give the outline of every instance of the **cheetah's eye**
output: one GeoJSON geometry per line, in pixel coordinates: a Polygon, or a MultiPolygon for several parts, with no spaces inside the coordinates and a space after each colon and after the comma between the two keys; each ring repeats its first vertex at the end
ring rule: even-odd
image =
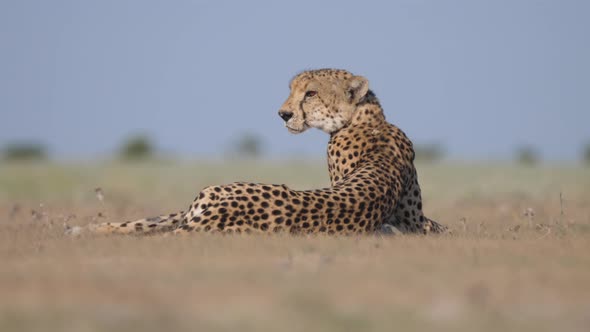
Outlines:
{"type": "Polygon", "coordinates": [[[316,95],[317,95],[317,91],[308,91],[305,93],[305,97],[312,97],[316,95]]]}

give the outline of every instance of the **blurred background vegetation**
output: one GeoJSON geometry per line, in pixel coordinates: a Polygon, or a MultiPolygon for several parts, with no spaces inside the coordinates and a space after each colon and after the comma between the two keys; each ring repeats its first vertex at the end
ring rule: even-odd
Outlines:
{"type": "Polygon", "coordinates": [[[429,163],[433,163],[440,162],[445,156],[446,151],[442,145],[437,143],[430,144],[414,144],[415,156],[415,160],[418,162],[429,163]]]}
{"type": "Polygon", "coordinates": [[[47,160],[48,156],[48,152],[46,147],[42,143],[20,142],[12,142],[5,145],[2,149],[1,160],[10,162],[15,161],[43,161],[47,160]]]}
{"type": "Polygon", "coordinates": [[[515,161],[519,164],[525,166],[534,166],[540,163],[540,157],[536,149],[531,146],[521,146],[516,149],[515,154],[515,161]]]}
{"type": "Polygon", "coordinates": [[[589,142],[587,143],[586,143],[582,150],[582,154],[581,152],[583,162],[587,165],[590,166],[590,142],[589,142]]]}
{"type": "Polygon", "coordinates": [[[150,137],[144,134],[139,134],[130,137],[122,143],[119,149],[118,154],[118,159],[125,161],[144,161],[148,160],[153,159],[156,153],[156,149],[150,137]]]}
{"type": "Polygon", "coordinates": [[[231,158],[242,159],[258,159],[264,156],[264,147],[265,145],[262,138],[258,135],[254,133],[248,132],[244,132],[231,141],[226,150],[226,155],[231,158]]]}
{"type": "MultiPolygon", "coordinates": [[[[166,157],[166,159],[187,159],[183,156],[172,156],[168,154],[164,155],[153,138],[146,133],[131,135],[120,143],[119,147],[106,158],[124,162],[147,162],[166,157]]],[[[0,145],[0,162],[45,162],[50,160],[59,162],[59,158],[52,157],[47,145],[42,142],[33,142],[14,141],[0,145]]],[[[243,132],[225,144],[224,157],[231,159],[256,160],[268,158],[265,152],[266,143],[261,136],[251,132],[243,132]]],[[[447,150],[441,143],[435,142],[433,143],[415,143],[414,148],[416,155],[416,162],[427,164],[449,161],[447,150]]],[[[536,147],[530,145],[521,145],[514,148],[512,163],[529,167],[545,163],[536,147]]],[[[590,167],[590,141],[580,147],[579,162],[590,167]]],[[[496,162],[510,162],[501,159],[496,162]]],[[[307,159],[318,159],[312,156],[307,159]]],[[[573,163],[565,161],[561,164],[573,163]]],[[[494,160],[485,160],[486,163],[494,160]]]]}

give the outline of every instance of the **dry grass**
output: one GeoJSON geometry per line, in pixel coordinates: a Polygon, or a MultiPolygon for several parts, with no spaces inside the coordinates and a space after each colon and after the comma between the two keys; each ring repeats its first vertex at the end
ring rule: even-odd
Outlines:
{"type": "Polygon", "coordinates": [[[586,331],[590,325],[590,169],[571,167],[522,168],[498,165],[423,166],[419,169],[428,215],[454,228],[454,235],[439,237],[297,237],[213,236],[87,237],[71,238],[63,236],[62,223],[81,224],[106,220],[121,220],[184,208],[203,185],[241,180],[286,183],[295,188],[319,187],[328,183],[323,165],[270,163],[229,165],[103,165],[96,166],[0,165],[0,331],[34,330],[45,331],[233,330],[246,331],[417,331],[433,329],[451,331],[586,331]],[[104,202],[96,199],[94,188],[104,190],[104,202]]]}

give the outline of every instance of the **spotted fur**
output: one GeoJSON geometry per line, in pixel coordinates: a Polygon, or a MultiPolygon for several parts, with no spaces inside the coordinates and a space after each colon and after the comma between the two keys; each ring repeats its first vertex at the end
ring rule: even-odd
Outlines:
{"type": "Polygon", "coordinates": [[[367,79],[342,70],[323,69],[302,72],[290,82],[290,94],[279,113],[290,133],[300,133],[311,127],[318,128],[330,134],[328,149],[328,164],[331,186],[323,189],[297,191],[283,185],[273,185],[249,183],[235,183],[204,188],[185,212],[122,223],[107,223],[94,226],[93,231],[99,233],[145,233],[161,231],[172,231],[176,233],[205,232],[236,233],[262,233],[285,232],[293,233],[360,234],[373,233],[382,229],[386,225],[393,226],[402,232],[427,234],[444,232],[447,228],[425,217],[422,211],[422,200],[415,167],[412,143],[400,129],[386,121],[378,99],[369,88],[367,79]]]}

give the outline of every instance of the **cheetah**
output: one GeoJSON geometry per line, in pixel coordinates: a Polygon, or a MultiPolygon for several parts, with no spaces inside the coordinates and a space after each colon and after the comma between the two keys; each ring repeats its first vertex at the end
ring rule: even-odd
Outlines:
{"type": "Polygon", "coordinates": [[[183,234],[194,232],[241,233],[263,233],[286,232],[293,234],[372,234],[383,230],[388,224],[403,233],[425,234],[446,232],[446,227],[424,216],[420,190],[416,170],[413,163],[415,156],[412,143],[402,130],[386,121],[381,105],[376,96],[369,88],[369,81],[361,76],[356,76],[345,70],[333,69],[306,70],[295,76],[289,83],[290,94],[278,113],[289,132],[296,134],[304,132],[309,128],[317,128],[329,134],[330,138],[327,151],[330,187],[316,190],[293,190],[285,185],[259,184],[242,182],[206,187],[200,192],[186,211],[155,217],[120,223],[104,223],[89,227],[95,233],[117,234],[168,232],[183,234]]]}

